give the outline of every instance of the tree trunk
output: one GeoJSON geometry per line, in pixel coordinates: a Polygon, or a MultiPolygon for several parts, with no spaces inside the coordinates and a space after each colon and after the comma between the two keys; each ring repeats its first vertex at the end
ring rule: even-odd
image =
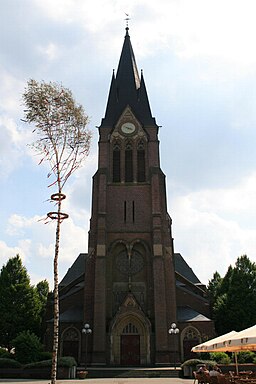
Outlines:
{"type": "Polygon", "coordinates": [[[58,202],[58,214],[56,230],[55,248],[54,267],[54,314],[53,337],[53,347],[51,377],[51,384],[55,384],[57,376],[57,362],[58,355],[59,333],[59,303],[58,280],[58,257],[59,253],[60,235],[60,228],[61,220],[60,216],[61,208],[61,199],[58,202]]]}

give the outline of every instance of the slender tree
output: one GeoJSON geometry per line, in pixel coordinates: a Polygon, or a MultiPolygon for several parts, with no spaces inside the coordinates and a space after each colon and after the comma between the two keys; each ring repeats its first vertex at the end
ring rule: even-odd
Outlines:
{"type": "Polygon", "coordinates": [[[62,201],[65,197],[62,191],[65,184],[73,172],[78,169],[89,152],[91,137],[91,132],[87,129],[88,121],[88,117],[85,113],[82,105],[77,105],[70,90],[57,83],[52,83],[38,82],[32,79],[28,81],[27,86],[23,95],[23,99],[25,106],[25,121],[34,125],[34,132],[38,134],[38,139],[31,145],[41,156],[40,163],[46,160],[50,163],[50,171],[48,176],[55,179],[49,186],[56,186],[57,192],[51,195],[51,199],[56,203],[57,207],[56,212],[50,212],[46,215],[51,219],[56,219],[55,253],[54,258],[54,327],[53,350],[51,381],[52,384],[56,383],[58,344],[59,322],[58,268],[58,262],[60,239],[60,226],[63,220],[67,218],[67,214],[61,211],[62,205],[62,201]]]}

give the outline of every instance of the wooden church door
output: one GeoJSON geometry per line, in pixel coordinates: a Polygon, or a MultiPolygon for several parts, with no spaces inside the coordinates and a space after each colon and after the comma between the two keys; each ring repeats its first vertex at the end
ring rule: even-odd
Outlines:
{"type": "Polygon", "coordinates": [[[123,330],[120,341],[120,364],[126,366],[136,366],[140,365],[140,336],[137,329],[133,324],[129,323],[123,330]]]}
{"type": "Polygon", "coordinates": [[[121,335],[121,365],[128,366],[140,365],[140,336],[138,335],[121,335]]]}

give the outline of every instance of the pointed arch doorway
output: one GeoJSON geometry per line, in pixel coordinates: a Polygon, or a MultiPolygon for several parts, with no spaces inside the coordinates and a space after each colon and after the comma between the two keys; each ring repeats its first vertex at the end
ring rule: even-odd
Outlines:
{"type": "Polygon", "coordinates": [[[140,335],[137,328],[133,323],[129,322],[124,328],[121,335],[120,336],[120,365],[125,366],[136,366],[140,365],[140,335]]]}
{"type": "Polygon", "coordinates": [[[127,297],[123,305],[120,309],[113,321],[111,329],[111,363],[115,365],[130,366],[137,366],[150,364],[150,331],[151,327],[149,321],[139,307],[136,302],[135,298],[130,293],[127,297]]]}

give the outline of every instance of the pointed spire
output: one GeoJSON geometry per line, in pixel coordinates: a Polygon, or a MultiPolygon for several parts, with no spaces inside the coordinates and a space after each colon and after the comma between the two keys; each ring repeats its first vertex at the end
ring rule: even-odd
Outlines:
{"type": "Polygon", "coordinates": [[[102,126],[111,126],[115,125],[123,110],[129,105],[135,115],[140,121],[144,125],[156,124],[154,118],[152,117],[149,103],[143,76],[140,78],[136,63],[135,57],[131,43],[129,33],[129,27],[126,25],[126,32],[118,67],[116,77],[113,73],[106,110],[105,117],[102,121],[102,126]]]}

